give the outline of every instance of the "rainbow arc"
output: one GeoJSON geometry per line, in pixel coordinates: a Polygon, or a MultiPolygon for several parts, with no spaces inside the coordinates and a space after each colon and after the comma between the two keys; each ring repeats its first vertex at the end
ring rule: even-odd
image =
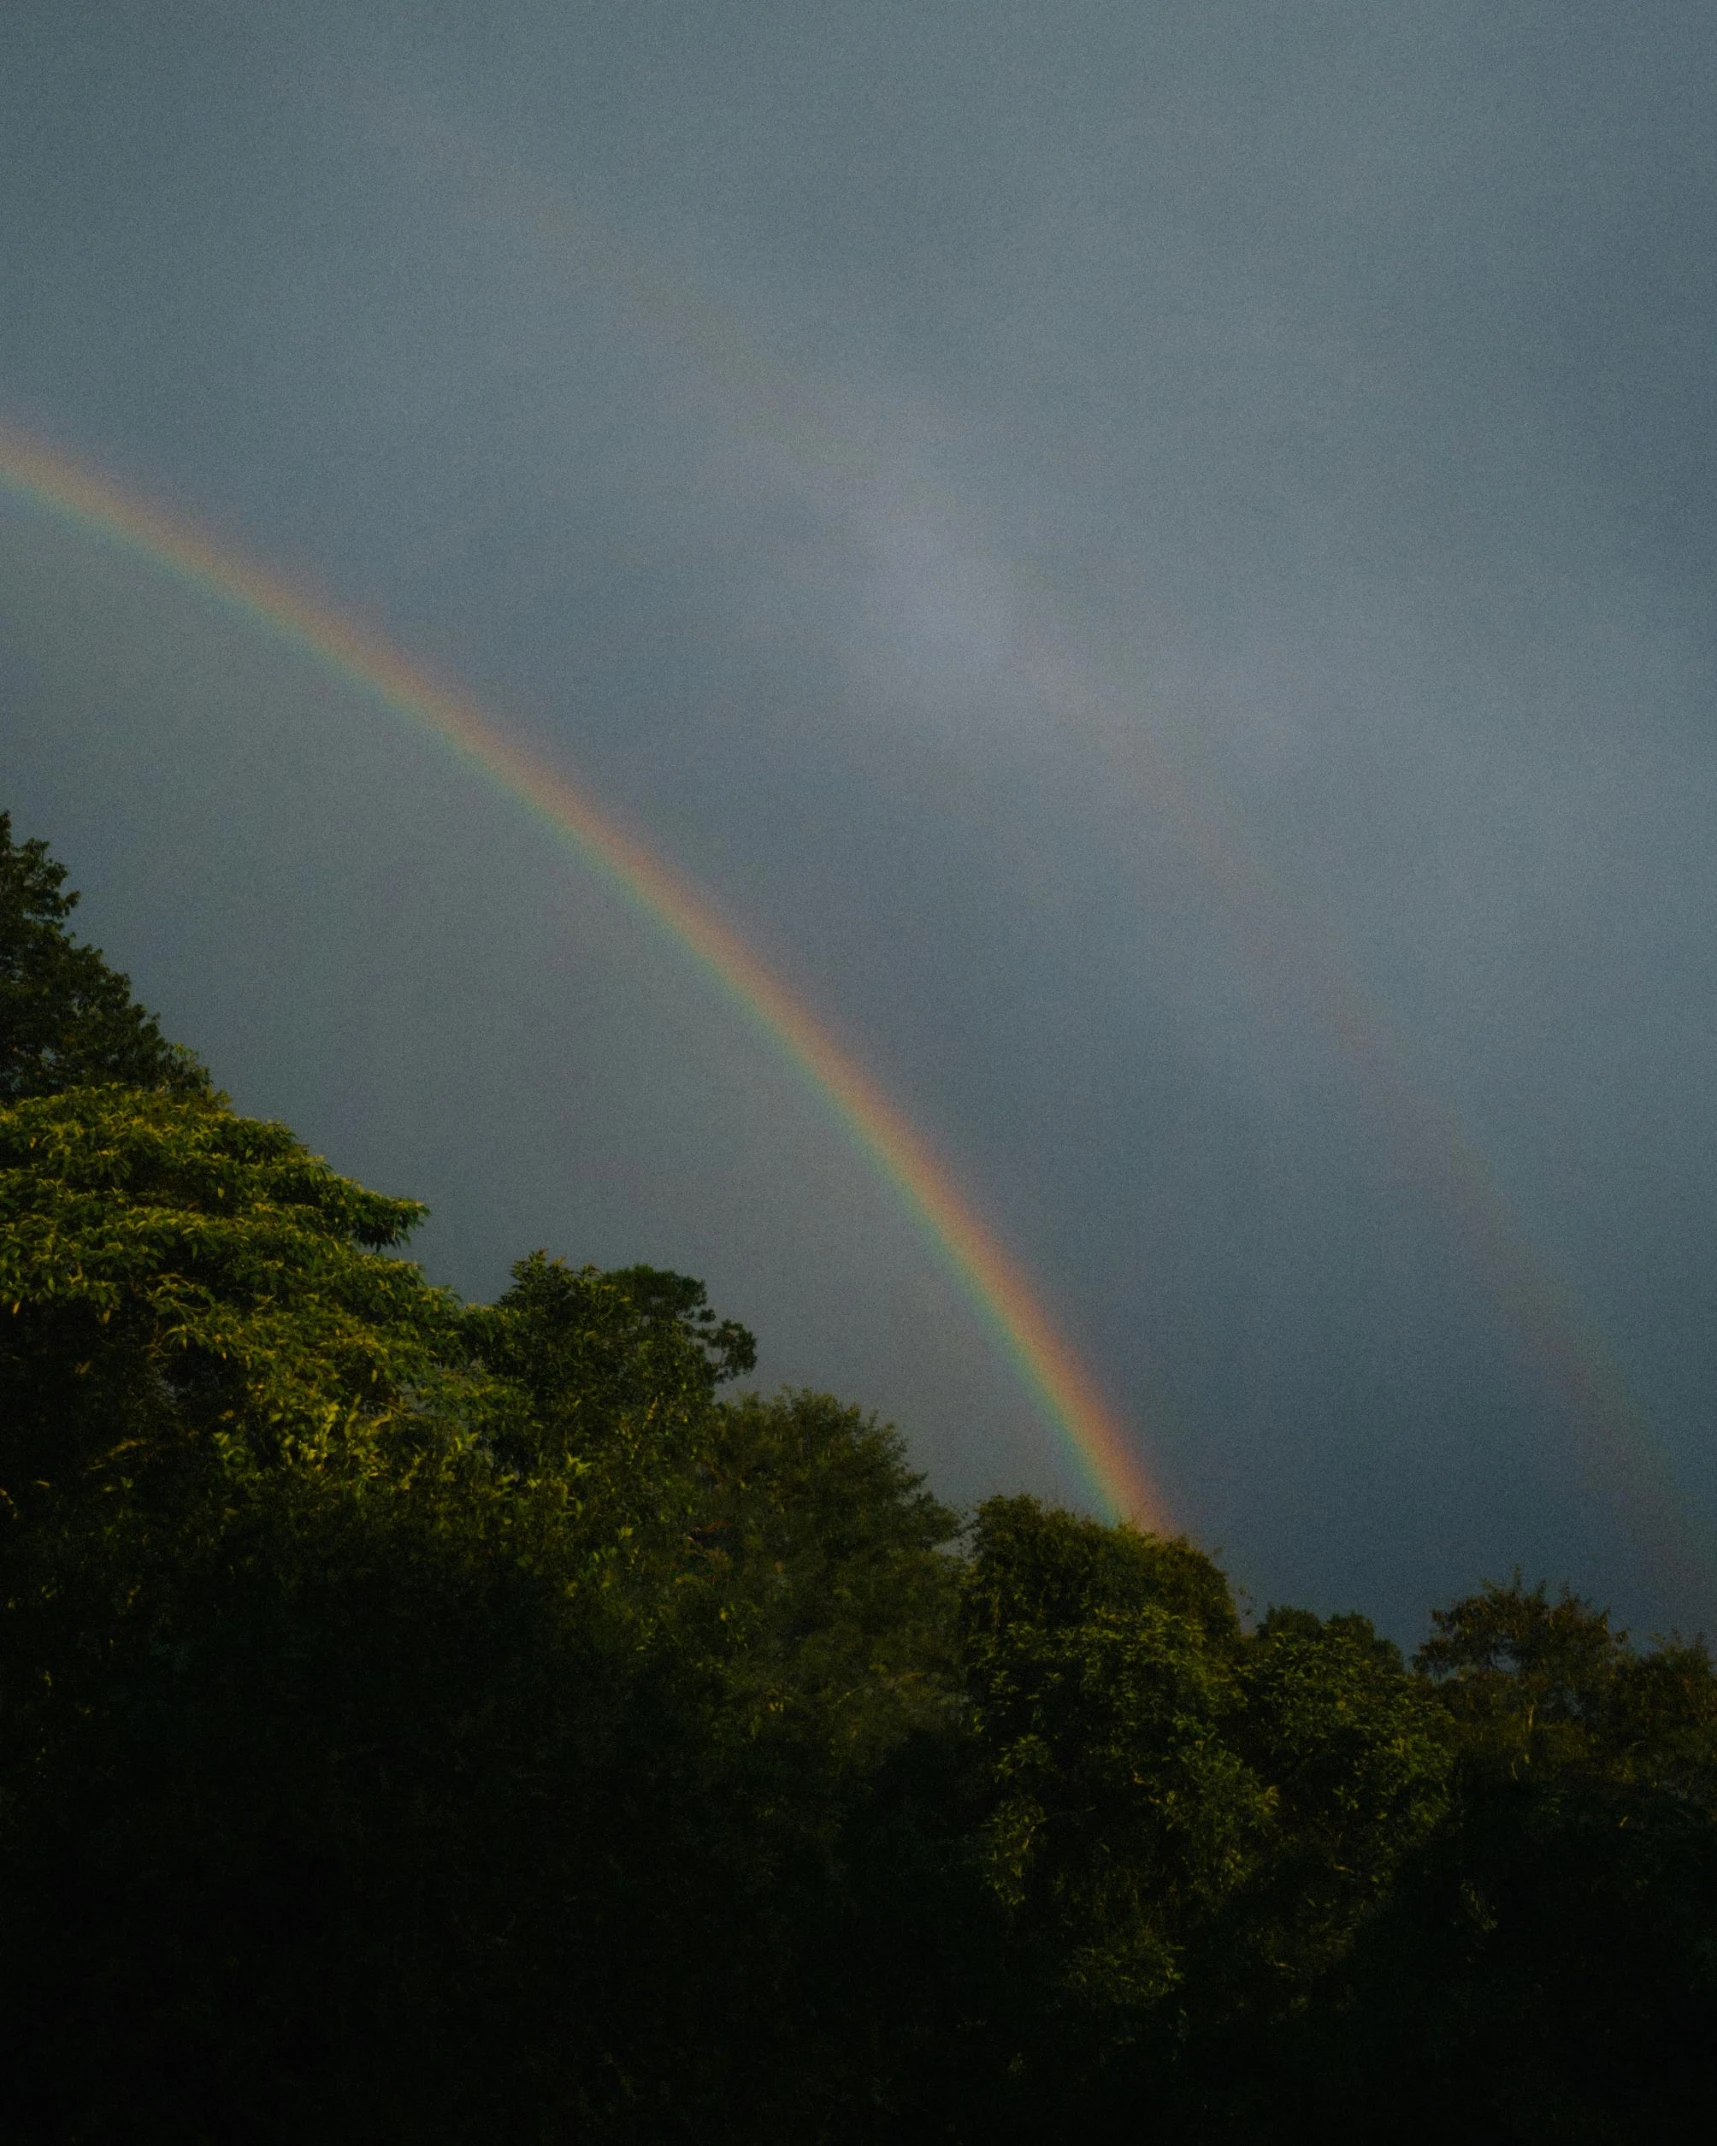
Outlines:
{"type": "Polygon", "coordinates": [[[0,489],[101,541],[137,553],[154,568],[225,606],[443,744],[485,781],[514,800],[683,951],[788,1062],[892,1187],[917,1232],[955,1281],[1016,1371],[1046,1421],[1072,1450],[1089,1488],[1109,1515],[1159,1529],[1169,1524],[1166,1505],[1117,1415],[1053,1321],[1022,1266],[978,1215],[930,1144],[871,1076],[680,872],[626,830],[571,778],[519,743],[472,697],[432,677],[381,636],[356,625],[187,523],[140,500],[81,464],[9,428],[0,427],[0,489]]]}

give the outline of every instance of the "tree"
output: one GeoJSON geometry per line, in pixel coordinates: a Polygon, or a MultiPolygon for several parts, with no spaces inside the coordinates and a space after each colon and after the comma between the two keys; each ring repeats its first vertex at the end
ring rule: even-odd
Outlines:
{"type": "Polygon", "coordinates": [[[281,1127],[242,1118],[157,1031],[98,953],[70,941],[60,867],[0,824],[0,2129],[26,2142],[373,2140],[727,2146],[778,2135],[817,2146],[1042,2138],[1199,2140],[1637,2141],[1703,2136],[1717,2084],[1717,1676],[1700,1640],[1638,1648],[1580,1597],[1491,1585],[1440,1612],[1412,1670],[1364,1618],[1277,1608],[1247,1631],[1220,1568],[1194,1546],[1001,1497],[966,1527],[928,1492],[895,1431],[824,1393],[725,1394],[756,1348],[688,1276],[524,1258],[496,1305],[465,1306],[400,1256],[422,1209],[347,1181],[281,1127]]]}
{"type": "Polygon", "coordinates": [[[1381,1899],[1401,1858],[1426,1840],[1446,1810],[1450,1743],[1434,1701],[1421,1681],[1408,1675],[1398,1647],[1379,1637],[1365,1617],[1348,1613],[1321,1620],[1307,1611],[1272,1609],[1247,1647],[1242,1673],[1247,1702],[1243,1740],[1255,1766],[1274,1789],[1274,1820],[1285,1851],[1276,1879],[1292,1889],[1302,1944],[1327,1914],[1332,1920],[1315,1941],[1318,1950],[1341,1942],[1354,1917],[1381,1899]]]}
{"type": "Polygon", "coordinates": [[[207,1075],[190,1053],[162,1039],[156,1020],[131,999],[128,978],[108,967],[98,950],[75,942],[64,927],[79,897],[62,889],[66,874],[40,839],[14,844],[9,814],[0,812],[0,1101],[53,1094],[82,1084],[113,1082],[192,1095],[208,1089],[207,1075]]]}
{"type": "Polygon", "coordinates": [[[1006,1909],[1019,1982],[1011,2066],[1022,2081],[1024,2123],[1040,2126],[1075,2095],[1089,2126],[1123,2123],[1144,2072],[1171,2066],[1185,2036],[1185,1979],[1202,1931],[1252,1869],[1269,1823],[1268,1793],[1228,1733],[1241,1702],[1238,1620],[1222,1574],[1192,1546],[1045,1510],[1031,1498],[1001,1498],[980,1507],[963,1614],[963,1654],[977,1746],[990,1783],[984,1832],[991,1882],[1006,1909]]]}
{"type": "Polygon", "coordinates": [[[177,1474],[243,1476],[268,1467],[406,1469],[459,1438],[475,1384],[458,1378],[459,1306],[391,1252],[423,1211],[414,1203],[375,1195],[338,1176],[280,1126],[240,1118],[205,1095],[102,1085],[0,1105],[0,1495],[18,1511],[47,1495],[157,1493],[177,1474]]]}
{"type": "Polygon", "coordinates": [[[1308,1611],[1273,1607],[1239,1650],[1240,1701],[1228,1733],[1265,1791],[1268,1807],[1249,1872],[1205,1930],[1189,1967],[1190,2024],[1186,2056],[1169,2091],[1179,2122],[1190,2137],[1255,2142],[1328,2130],[1330,2064],[1322,2014],[1372,1920],[1388,1907],[1400,1869],[1433,1837],[1447,1810],[1451,1737],[1434,1696],[1362,1615],[1320,1618],[1308,1611]]]}
{"type": "Polygon", "coordinates": [[[397,1255],[422,1209],[344,1180],[282,1128],[238,1117],[159,1040],[97,953],[70,945],[58,866],[33,844],[11,853],[34,985],[35,1088],[0,1101],[0,1476],[7,1497],[0,1616],[0,2016],[11,2039],[0,2079],[13,2136],[720,2139],[859,2135],[902,2102],[911,2051],[924,2047],[943,1827],[939,1751],[952,1722],[950,1515],[924,1493],[892,1434],[822,1395],[719,1401],[755,1348],[689,1278],[640,1267],[604,1274],[532,1255],[496,1306],[463,1307],[397,1255]]]}
{"type": "Polygon", "coordinates": [[[1355,2086],[1353,2134],[1371,2135],[1384,2108],[1409,2112],[1396,2135],[1430,2140],[1470,2134],[1500,2141],[1651,2140],[1701,2135],[1717,2085],[1717,1796],[1717,1683],[1703,1645],[1673,1639],[1639,1654],[1603,1611],[1576,1596],[1522,1588],[1518,1576],[1440,1610],[1417,1660],[1449,1722],[1455,1763],[1448,1817],[1400,1870],[1389,1901],[1356,1950],[1346,1975],[1348,2029],[1328,2061],[1355,2086]]]}

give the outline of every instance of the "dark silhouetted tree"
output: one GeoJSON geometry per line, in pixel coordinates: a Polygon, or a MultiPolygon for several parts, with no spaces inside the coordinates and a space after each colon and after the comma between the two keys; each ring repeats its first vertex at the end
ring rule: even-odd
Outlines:
{"type": "Polygon", "coordinates": [[[128,978],[108,967],[98,950],[75,942],[64,927],[79,897],[64,890],[65,872],[40,839],[14,843],[9,813],[0,813],[0,1100],[57,1093],[69,1087],[109,1082],[195,1094],[208,1088],[207,1076],[189,1052],[162,1039],[156,1020],[131,999],[128,978]]]}

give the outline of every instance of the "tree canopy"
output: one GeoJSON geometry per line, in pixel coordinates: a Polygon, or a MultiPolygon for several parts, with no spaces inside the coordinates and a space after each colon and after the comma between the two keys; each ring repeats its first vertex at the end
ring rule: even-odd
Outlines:
{"type": "Polygon", "coordinates": [[[962,1517],[931,1494],[898,1433],[829,1394],[736,1391],[756,1348],[688,1276],[524,1256],[496,1304],[464,1304],[402,1256],[422,1208],[354,1185],[280,1126],[243,1117],[131,999],[128,981],[70,936],[62,867],[0,817],[0,2109],[19,2141],[693,2141],[1326,2140],[1645,2141],[1703,2136],[1717,2072],[1717,1680],[1702,1641],[1634,1643],[1593,1603],[1511,1579],[1443,1608],[1413,1662],[1362,1618],[1279,1606],[1248,1620],[1220,1566],[1195,1545],[1001,1496],[962,1517]]]}

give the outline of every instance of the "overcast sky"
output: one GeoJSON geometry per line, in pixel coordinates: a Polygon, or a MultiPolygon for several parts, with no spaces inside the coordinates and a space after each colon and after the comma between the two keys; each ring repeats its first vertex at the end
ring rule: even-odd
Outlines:
{"type": "MultiPolygon", "coordinates": [[[[465,686],[700,884],[913,1117],[1039,1284],[1183,1520],[1255,1598],[1367,1609],[1403,1635],[1481,1575],[1568,1578],[1643,1628],[1717,1622],[1717,709],[1713,673],[1717,13],[1679,0],[1048,4],[281,0],[12,1],[0,15],[0,413],[279,569],[465,686]]],[[[762,1377],[831,1386],[896,1418],[943,1491],[1079,1493],[1078,1477],[884,1183],[686,958],[434,746],[195,595],[12,502],[0,506],[0,797],[87,890],[82,921],[246,1109],[284,1116],[342,1169],[432,1202],[425,1263],[480,1296],[529,1248],[691,1270],[763,1339],[762,1377]]]]}

